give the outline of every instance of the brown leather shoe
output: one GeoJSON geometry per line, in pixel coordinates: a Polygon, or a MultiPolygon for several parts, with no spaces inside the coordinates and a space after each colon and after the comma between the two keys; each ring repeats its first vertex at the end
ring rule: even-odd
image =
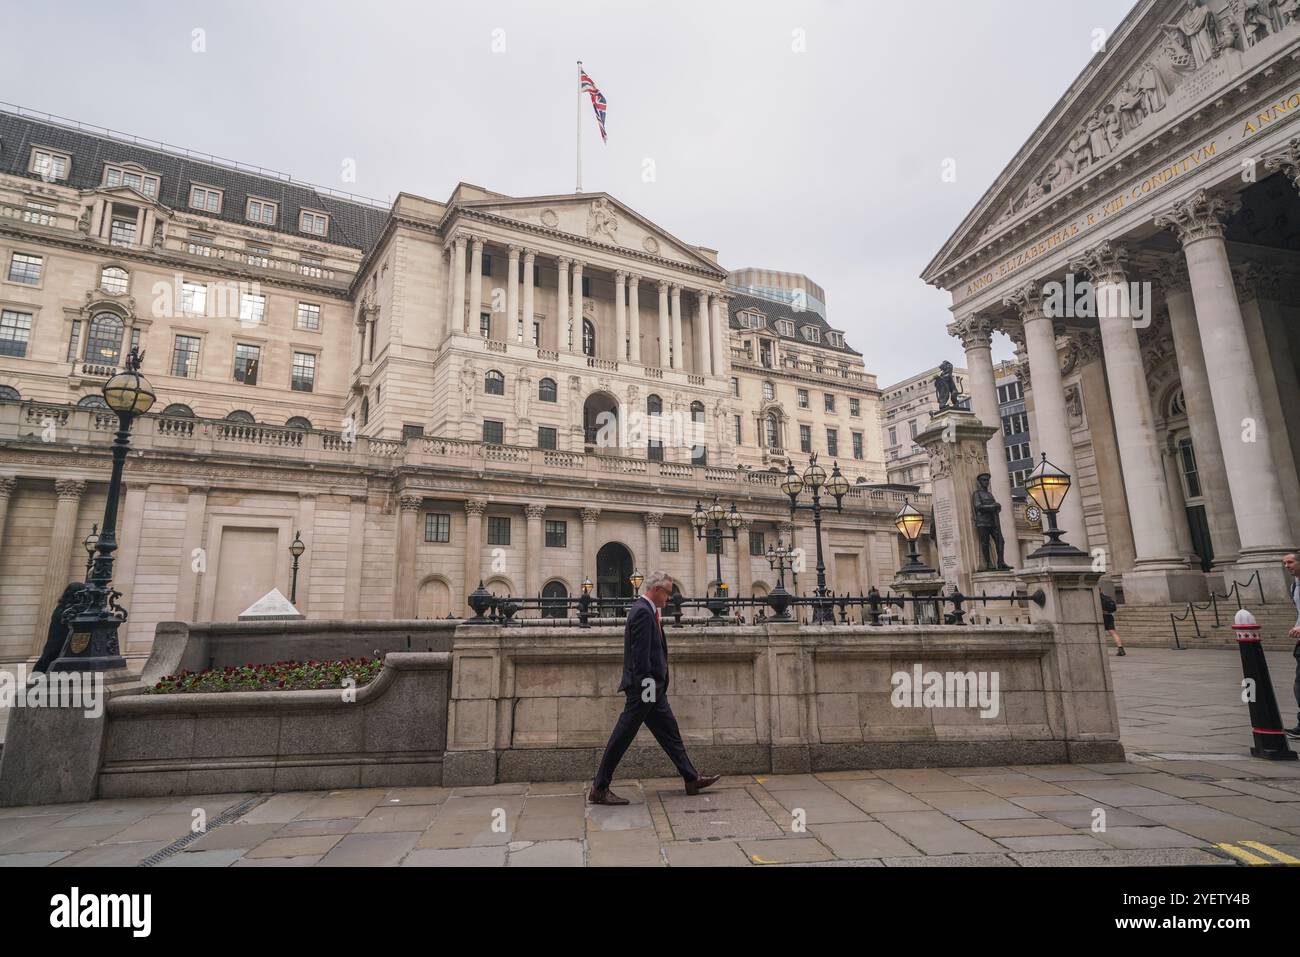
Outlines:
{"type": "Polygon", "coordinates": [[[597,805],[618,806],[628,805],[630,802],[626,799],[620,797],[608,788],[598,789],[593,786],[589,788],[586,798],[589,804],[597,805]]]}
{"type": "Polygon", "coordinates": [[[689,781],[685,783],[685,787],[687,795],[692,796],[696,795],[701,791],[717,783],[721,777],[720,775],[711,775],[709,776],[702,776],[693,781],[689,781]]]}

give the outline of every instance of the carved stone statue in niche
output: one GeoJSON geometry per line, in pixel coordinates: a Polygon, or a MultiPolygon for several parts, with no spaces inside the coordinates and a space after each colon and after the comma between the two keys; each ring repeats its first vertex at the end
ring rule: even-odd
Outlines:
{"type": "Polygon", "coordinates": [[[517,419],[523,422],[528,420],[529,403],[531,398],[532,380],[527,370],[523,370],[515,381],[515,412],[517,419]]]}
{"type": "Polygon", "coordinates": [[[460,378],[463,408],[463,412],[467,414],[472,413],[474,400],[477,384],[477,374],[473,363],[467,363],[460,372],[460,378]]]}
{"type": "Polygon", "coordinates": [[[979,553],[983,569],[987,571],[1000,570],[1011,570],[1004,560],[1005,540],[1000,527],[1000,513],[1002,508],[989,489],[991,474],[983,473],[977,477],[978,488],[972,493],[972,510],[974,525],[979,538],[979,553]]]}

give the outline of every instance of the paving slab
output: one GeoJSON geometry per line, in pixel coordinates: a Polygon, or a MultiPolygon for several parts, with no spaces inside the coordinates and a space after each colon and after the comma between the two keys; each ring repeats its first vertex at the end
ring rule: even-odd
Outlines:
{"type": "Polygon", "coordinates": [[[134,867],[172,842],[168,841],[149,841],[107,845],[99,845],[90,847],[62,858],[51,865],[57,867],[67,866],[86,867],[134,867]]]}
{"type": "Polygon", "coordinates": [[[1208,846],[1206,841],[1166,826],[1159,825],[1142,827],[1128,826],[1110,826],[1105,831],[1096,832],[1094,836],[1107,844],[1120,849],[1147,849],[1208,846]]]}
{"type": "Polygon", "coordinates": [[[1270,801],[1284,803],[1300,802],[1300,784],[1297,784],[1294,790],[1288,788],[1288,782],[1281,781],[1268,784],[1250,780],[1238,779],[1240,780],[1226,780],[1218,782],[1224,789],[1261,798],[1270,801]]]}
{"type": "Polygon", "coordinates": [[[1011,857],[1019,865],[1025,867],[1156,867],[1179,866],[1221,866],[1234,867],[1235,863],[1201,849],[1172,848],[1160,849],[1086,851],[1054,851],[1027,853],[1012,852],[1011,857]]]}
{"type": "Polygon", "coordinates": [[[396,866],[415,845],[421,835],[419,831],[393,831],[358,833],[354,832],[341,837],[320,861],[320,866],[357,867],[396,866]]]}
{"type": "Polygon", "coordinates": [[[736,841],[671,842],[663,847],[670,867],[741,867],[750,866],[752,862],[736,841]]]}
{"type": "Polygon", "coordinates": [[[449,849],[419,848],[410,851],[401,862],[402,867],[505,867],[508,848],[504,845],[449,849]]]}
{"type": "Polygon", "coordinates": [[[323,796],[323,792],[289,792],[269,795],[265,801],[239,818],[236,823],[246,824],[285,823],[293,820],[301,813],[323,796]]]}
{"type": "Polygon", "coordinates": [[[752,863],[763,865],[834,860],[835,856],[826,846],[814,838],[787,838],[768,840],[751,840],[738,842],[741,849],[747,855],[752,863]]]}
{"type": "Polygon", "coordinates": [[[354,834],[407,831],[422,832],[431,825],[438,813],[440,805],[379,805],[348,832],[354,834]]]}
{"type": "Polygon", "coordinates": [[[974,820],[965,822],[969,827],[990,838],[1022,837],[1058,835],[1071,835],[1077,833],[1074,829],[1055,820],[1041,818],[1023,818],[1000,820],[974,820]]]}
{"type": "Polygon", "coordinates": [[[1103,820],[1106,827],[1154,825],[1159,822],[1147,814],[1148,808],[1144,807],[1135,811],[1096,804],[1093,808],[1079,809],[1045,810],[1041,812],[1043,816],[1076,829],[1091,829],[1096,821],[1103,820]],[[1104,811],[1104,819],[1098,816],[1096,811],[1104,811]]]}
{"type": "Polygon", "coordinates": [[[531,843],[517,849],[511,849],[508,855],[508,867],[581,867],[584,863],[584,850],[582,840],[566,840],[531,843]]]}
{"type": "Polygon", "coordinates": [[[175,854],[156,865],[162,867],[228,867],[243,857],[244,851],[240,849],[224,849],[175,854]]]}
{"type": "Polygon", "coordinates": [[[925,811],[930,808],[925,802],[882,780],[830,781],[830,786],[840,795],[867,813],[890,812],[925,811]]]}
{"type": "Polygon", "coordinates": [[[660,867],[665,865],[658,836],[653,828],[632,830],[596,831],[588,834],[586,862],[587,866],[645,866],[660,867]]]}
{"type": "Polygon", "coordinates": [[[956,867],[1013,867],[1018,866],[1005,854],[972,853],[972,854],[940,855],[920,857],[885,858],[881,862],[887,867],[937,867],[941,868],[956,867]]]}
{"type": "Polygon", "coordinates": [[[922,853],[884,825],[875,821],[821,824],[810,828],[811,835],[815,837],[837,857],[844,860],[876,859],[886,857],[899,857],[922,853]]]}
{"type": "Polygon", "coordinates": [[[387,794],[387,789],[361,789],[354,791],[334,791],[313,801],[296,816],[296,820],[315,820],[354,817],[365,817],[370,811],[384,800],[387,794]]]}
{"type": "Polygon", "coordinates": [[[18,837],[6,841],[0,848],[0,855],[8,855],[52,851],[78,851],[101,843],[123,829],[119,824],[94,827],[63,827],[35,828],[18,837]]]}
{"type": "Polygon", "coordinates": [[[877,772],[880,778],[890,784],[912,795],[917,795],[929,792],[942,792],[962,790],[979,790],[976,785],[968,782],[959,777],[937,769],[920,769],[918,770],[884,770],[877,772]]]}
{"type": "Polygon", "coordinates": [[[913,846],[928,855],[943,855],[961,853],[998,852],[1001,848],[995,842],[938,811],[883,813],[873,816],[913,846]]]}
{"type": "Polygon", "coordinates": [[[1266,843],[1287,842],[1293,837],[1286,832],[1265,826],[1257,822],[1199,804],[1188,804],[1179,806],[1161,806],[1142,808],[1142,814],[1153,822],[1161,824],[1213,843],[1255,840],[1266,843]]]}
{"type": "Polygon", "coordinates": [[[390,789],[381,803],[386,804],[415,805],[431,805],[443,803],[452,793],[452,789],[440,787],[403,787],[390,789]]]}
{"type": "Polygon", "coordinates": [[[1197,803],[1234,815],[1274,827],[1300,827],[1300,804],[1290,803],[1277,803],[1249,795],[1237,795],[1228,797],[1205,797],[1197,799],[1197,803]]]}
{"type": "Polygon", "coordinates": [[[1154,805],[1174,805],[1186,803],[1183,799],[1150,788],[1129,784],[1121,780],[1101,782],[1083,781],[1069,782],[1067,786],[1070,790],[1103,804],[1119,807],[1138,807],[1154,805]]]}
{"type": "Polygon", "coordinates": [[[1047,851],[1068,851],[1107,850],[1108,845],[1090,836],[1076,833],[1068,835],[1046,835],[997,838],[998,842],[1010,850],[1022,852],[1047,851]]]}
{"type": "Polygon", "coordinates": [[[1007,819],[1023,818],[1026,814],[1024,809],[998,796],[980,791],[960,791],[956,792],[925,792],[921,798],[932,807],[959,821],[1007,819]]]}
{"type": "Polygon", "coordinates": [[[211,830],[185,848],[186,853],[229,850],[233,849],[246,850],[254,847],[281,831],[283,825],[277,823],[257,824],[246,824],[232,823],[211,830]]]}
{"type": "Polygon", "coordinates": [[[1010,772],[998,774],[980,774],[962,775],[964,780],[991,794],[1005,798],[1028,796],[1063,795],[1073,793],[1051,782],[1025,774],[1010,772]]]}
{"type": "Polygon", "coordinates": [[[654,827],[649,808],[643,803],[617,807],[597,805],[588,806],[585,811],[588,835],[597,832],[608,831],[631,830],[654,827]]]}
{"type": "Polygon", "coordinates": [[[45,867],[71,855],[73,851],[46,851],[23,853],[0,854],[0,868],[17,867],[45,867]]]}
{"type": "Polygon", "coordinates": [[[246,856],[236,861],[231,867],[309,867],[317,865],[321,859],[321,855],[303,855],[294,857],[252,858],[246,856]]]}
{"type": "Polygon", "coordinates": [[[250,859],[269,858],[287,858],[305,856],[321,857],[342,839],[342,835],[317,835],[313,836],[272,838],[266,840],[246,852],[245,857],[250,859]]]}
{"type": "MultiPolygon", "coordinates": [[[[868,820],[868,813],[828,787],[817,790],[780,790],[772,793],[775,800],[783,807],[793,820],[796,811],[802,811],[804,823],[809,824],[833,823],[868,820]]],[[[791,822],[783,822],[784,827],[791,822]]]]}
{"type": "Polygon", "coordinates": [[[291,821],[283,825],[275,825],[280,829],[275,833],[278,837],[333,835],[340,835],[349,833],[359,825],[363,819],[358,817],[335,819],[311,819],[291,821]]]}

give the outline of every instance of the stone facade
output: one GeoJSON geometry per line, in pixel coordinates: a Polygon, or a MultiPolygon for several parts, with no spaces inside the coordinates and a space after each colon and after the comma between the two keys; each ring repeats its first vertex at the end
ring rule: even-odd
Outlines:
{"type": "Polygon", "coordinates": [[[776,579],[761,551],[778,536],[813,553],[811,521],[793,526],[777,473],[806,464],[798,427],[808,428],[814,450],[838,462],[854,487],[823,536],[831,587],[856,594],[894,574],[900,549],[892,521],[902,497],[887,489],[877,428],[880,391],[861,358],[821,316],[736,293],[714,251],[684,242],[604,193],[513,198],[462,183],[445,202],[401,194],[390,208],[16,114],[0,114],[0,664],[29,660],[39,650],[60,588],[84,575],[83,540],[102,517],[114,421],[98,392],[134,344],[159,397],[153,413],[136,422],[120,511],[116,584],[130,613],[123,651],[137,665],[148,653],[159,621],[228,621],[272,587],[291,590],[288,545],[299,531],[305,544],[295,603],[311,620],[437,618],[465,613],[465,597],[481,580],[496,593],[574,595],[587,577],[601,594],[629,593],[628,575],[663,566],[689,595],[703,593],[715,566],[688,524],[694,504],[719,496],[745,516],[737,541],[724,543],[722,573],[736,595],[764,594],[776,579]]]}
{"type": "Polygon", "coordinates": [[[1014,341],[1027,396],[1035,448],[1076,479],[1059,521],[1071,544],[1087,549],[1130,603],[1181,603],[1260,574],[1266,593],[1285,598],[1280,558],[1297,544],[1300,446],[1295,410],[1300,404],[1297,332],[1300,268],[1297,251],[1300,90],[1300,17],[1293,4],[1142,0],[924,272],[923,278],[953,296],[951,332],[966,348],[975,410],[987,424],[997,424],[990,336],[1001,332],[1014,341]]]}

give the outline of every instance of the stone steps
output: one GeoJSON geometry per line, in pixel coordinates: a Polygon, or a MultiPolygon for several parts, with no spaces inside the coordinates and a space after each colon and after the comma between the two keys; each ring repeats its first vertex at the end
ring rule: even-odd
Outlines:
{"type": "MultiPolygon", "coordinates": [[[[1180,618],[1187,612],[1187,605],[1147,605],[1143,606],[1121,606],[1115,615],[1117,630],[1125,644],[1135,647],[1172,647],[1174,643],[1174,629],[1170,619],[1171,614],[1180,618]]],[[[1222,602],[1219,606],[1219,624],[1216,628],[1213,609],[1196,608],[1195,613],[1202,637],[1198,638],[1196,626],[1190,616],[1177,622],[1177,636],[1184,648],[1235,648],[1236,640],[1232,625],[1236,612],[1235,602],[1222,602]]],[[[1255,604],[1249,608],[1260,625],[1263,644],[1268,650],[1292,650],[1295,641],[1288,637],[1289,629],[1295,625],[1296,613],[1292,606],[1279,603],[1264,605],[1255,604]]]]}

